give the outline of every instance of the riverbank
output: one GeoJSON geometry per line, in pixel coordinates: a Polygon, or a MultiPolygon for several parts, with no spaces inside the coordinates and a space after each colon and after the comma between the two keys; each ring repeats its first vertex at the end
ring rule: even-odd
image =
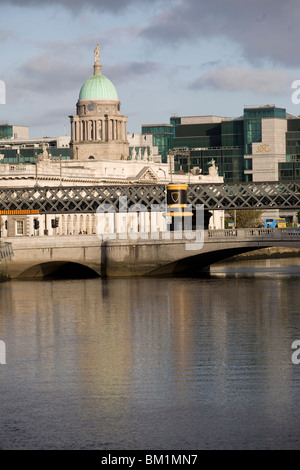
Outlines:
{"type": "Polygon", "coordinates": [[[286,258],[295,258],[300,257],[300,249],[273,247],[268,247],[270,248],[265,248],[246,253],[241,254],[229,259],[228,261],[251,260],[271,259],[286,258]]]}

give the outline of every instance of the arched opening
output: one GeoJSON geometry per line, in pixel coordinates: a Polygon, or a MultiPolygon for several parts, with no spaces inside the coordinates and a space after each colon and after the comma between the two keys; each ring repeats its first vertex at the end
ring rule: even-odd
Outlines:
{"type": "Polygon", "coordinates": [[[95,158],[93,157],[95,156],[89,156],[88,159],[90,159],[90,160],[95,158]]]}
{"type": "Polygon", "coordinates": [[[20,279],[31,279],[35,278],[54,279],[86,279],[99,277],[99,274],[95,271],[87,266],[77,263],[70,262],[64,261],[57,261],[53,262],[48,262],[35,265],[29,268],[23,272],[17,277],[20,279]]]}
{"type": "Polygon", "coordinates": [[[146,274],[146,276],[170,276],[168,275],[177,276],[186,276],[197,275],[201,273],[205,273],[212,264],[229,259],[237,255],[248,252],[257,250],[257,247],[237,247],[239,248],[224,249],[199,254],[181,259],[157,268],[146,274]]]}

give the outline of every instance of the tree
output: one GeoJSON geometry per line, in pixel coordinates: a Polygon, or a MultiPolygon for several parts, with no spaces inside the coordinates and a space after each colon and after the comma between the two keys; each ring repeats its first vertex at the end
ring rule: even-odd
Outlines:
{"type": "Polygon", "coordinates": [[[228,211],[228,213],[232,219],[233,220],[235,220],[235,216],[236,218],[236,228],[254,228],[259,227],[263,225],[263,222],[262,217],[263,211],[255,210],[237,210],[236,212],[236,216],[235,215],[235,211],[228,211]]]}

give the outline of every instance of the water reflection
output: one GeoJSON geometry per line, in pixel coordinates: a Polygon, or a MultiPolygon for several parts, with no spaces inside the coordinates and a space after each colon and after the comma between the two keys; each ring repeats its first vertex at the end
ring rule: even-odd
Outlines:
{"type": "MultiPolygon", "coordinates": [[[[280,264],[276,275],[258,275],[253,264],[253,276],[244,275],[245,266],[231,267],[217,266],[209,279],[134,279],[15,282],[0,285],[0,338],[7,344],[7,365],[1,369],[1,400],[0,448],[176,449],[286,447],[299,445],[281,431],[288,430],[290,437],[300,423],[297,402],[300,390],[299,371],[291,362],[291,342],[300,338],[299,315],[299,276],[291,265],[292,276],[288,276],[288,267],[280,264]],[[280,421],[281,430],[274,427],[280,421]]],[[[260,264],[257,269],[274,269],[260,264]]]]}
{"type": "Polygon", "coordinates": [[[300,275],[300,258],[288,258],[286,259],[275,259],[257,260],[235,261],[224,263],[217,263],[210,267],[210,275],[216,277],[227,277],[231,276],[236,277],[244,276],[251,277],[257,277],[261,276],[266,277],[268,276],[273,277],[283,276],[300,275]]]}

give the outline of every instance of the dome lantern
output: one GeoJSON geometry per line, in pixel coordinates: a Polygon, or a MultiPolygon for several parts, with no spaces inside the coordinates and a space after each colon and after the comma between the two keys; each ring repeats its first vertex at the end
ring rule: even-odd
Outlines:
{"type": "Polygon", "coordinates": [[[102,67],[99,60],[100,55],[99,52],[99,42],[94,51],[94,75],[87,79],[81,88],[79,95],[79,100],[118,100],[118,95],[116,90],[112,82],[106,77],[102,73],[102,67]]]}

